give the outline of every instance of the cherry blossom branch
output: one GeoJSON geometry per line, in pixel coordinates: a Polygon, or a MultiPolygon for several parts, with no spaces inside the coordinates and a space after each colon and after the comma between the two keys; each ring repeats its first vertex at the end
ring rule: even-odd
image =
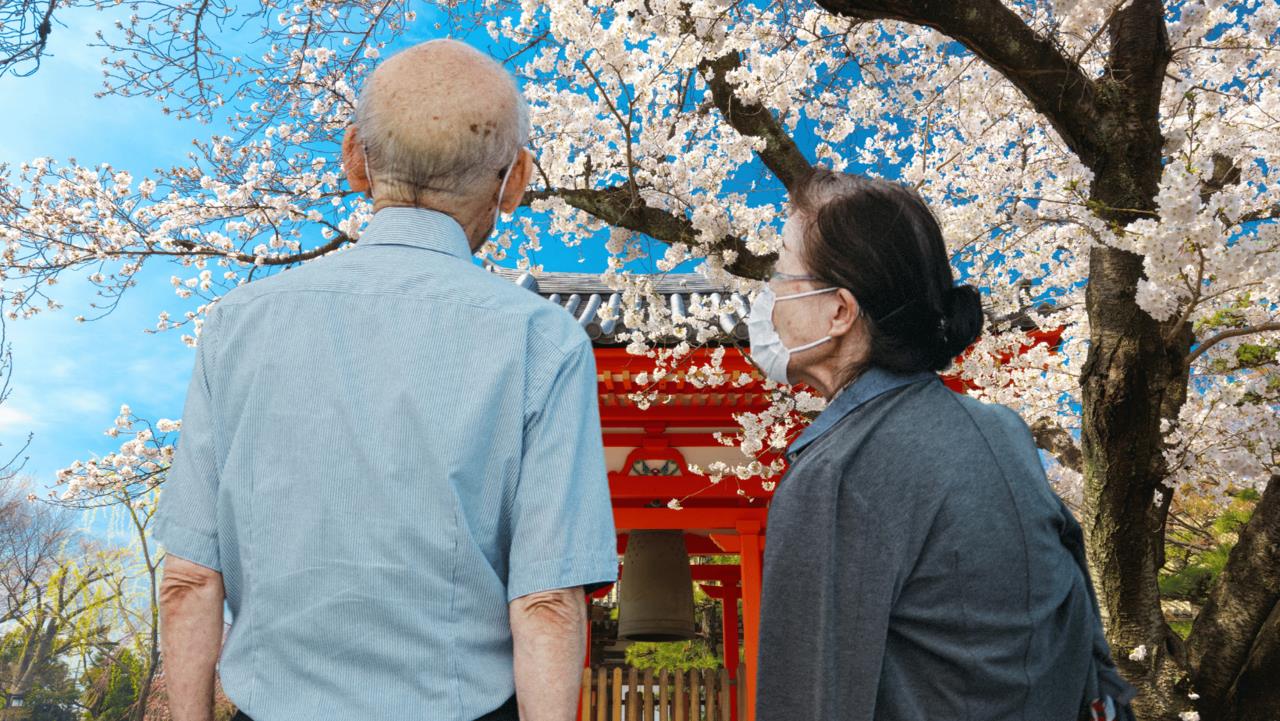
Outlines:
{"type": "Polygon", "coordinates": [[[1264,221],[1280,220],[1280,203],[1270,207],[1257,210],[1243,215],[1239,218],[1238,223],[1244,223],[1264,221]]]}
{"type": "Polygon", "coordinates": [[[1078,473],[1083,473],[1083,454],[1079,446],[1069,432],[1053,420],[1046,418],[1041,418],[1031,425],[1032,434],[1037,446],[1053,455],[1058,462],[1068,469],[1078,473]]]}
{"type": "Polygon", "coordinates": [[[700,63],[699,70],[707,79],[713,102],[727,123],[742,135],[765,139],[765,147],[755,153],[789,191],[811,170],[811,165],[790,135],[770,110],[757,102],[743,102],[738,96],[728,75],[742,66],[739,52],[731,52],[700,63]]]}
{"type": "Polygon", "coordinates": [[[184,248],[184,252],[160,251],[151,251],[140,253],[130,253],[130,255],[146,255],[187,257],[196,256],[225,257],[250,265],[282,266],[300,263],[320,257],[354,241],[349,236],[339,233],[329,242],[306,251],[290,255],[265,257],[239,252],[230,254],[225,251],[212,248],[198,248],[195,243],[182,240],[174,241],[174,245],[184,248]]]}
{"type": "Polygon", "coordinates": [[[690,220],[649,205],[641,198],[634,195],[628,186],[600,189],[564,189],[538,190],[527,192],[521,204],[528,205],[535,201],[557,198],[614,226],[642,233],[665,243],[705,247],[709,250],[735,253],[734,260],[725,266],[731,273],[743,277],[761,279],[766,278],[776,259],[776,255],[758,256],[749,251],[744,240],[736,236],[729,235],[710,243],[701,238],[690,220]]]}
{"type": "Polygon", "coordinates": [[[820,6],[835,14],[854,18],[895,20],[933,28],[963,44],[1016,86],[1055,129],[1087,166],[1098,158],[1103,141],[1097,122],[1096,87],[1079,65],[1064,55],[1057,44],[1033,30],[1017,13],[999,0],[972,0],[968,2],[933,2],[929,0],[817,0],[820,6]]]}
{"type": "Polygon", "coordinates": [[[1258,333],[1280,331],[1280,322],[1273,322],[1223,331],[1211,337],[1199,345],[1190,354],[1188,358],[1188,365],[1193,364],[1197,359],[1214,346],[1228,339],[1258,333]]]}

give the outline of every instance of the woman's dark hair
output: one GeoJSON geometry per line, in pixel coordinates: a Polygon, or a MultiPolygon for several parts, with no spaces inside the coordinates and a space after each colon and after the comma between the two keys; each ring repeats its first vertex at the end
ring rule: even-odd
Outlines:
{"type": "Polygon", "coordinates": [[[827,283],[847,289],[856,297],[869,333],[870,349],[866,364],[898,372],[943,370],[980,335],[984,320],[980,293],[970,285],[956,286],[939,224],[918,194],[901,184],[817,169],[792,192],[792,205],[803,225],[804,242],[798,253],[811,274],[827,283]]]}

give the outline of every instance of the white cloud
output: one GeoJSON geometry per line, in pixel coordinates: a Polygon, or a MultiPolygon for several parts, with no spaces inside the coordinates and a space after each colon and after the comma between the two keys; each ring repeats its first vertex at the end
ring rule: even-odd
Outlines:
{"type": "Polygon", "coordinates": [[[92,418],[99,417],[106,418],[116,406],[104,393],[88,388],[73,387],[60,390],[51,396],[50,404],[60,411],[59,416],[86,415],[92,418]]]}
{"type": "Polygon", "coordinates": [[[35,427],[38,423],[30,413],[9,403],[0,405],[0,432],[13,432],[22,433],[35,427]]]}

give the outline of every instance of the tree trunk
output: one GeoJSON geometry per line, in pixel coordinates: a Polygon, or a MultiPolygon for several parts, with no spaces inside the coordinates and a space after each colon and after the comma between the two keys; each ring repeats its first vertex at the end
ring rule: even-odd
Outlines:
{"type": "MultiPolygon", "coordinates": [[[[1113,653],[1123,675],[1139,689],[1134,711],[1143,719],[1176,721],[1178,712],[1191,706],[1185,700],[1182,644],[1163,618],[1157,581],[1163,561],[1164,527],[1172,494],[1161,484],[1166,475],[1161,419],[1175,418],[1186,395],[1190,330],[1160,324],[1138,306],[1135,297],[1142,271],[1143,257],[1110,247],[1096,246],[1091,252],[1086,302],[1092,342],[1082,373],[1082,446],[1085,476],[1085,531],[1113,653]],[[1141,661],[1129,657],[1140,646],[1147,652],[1141,661]]],[[[1160,90],[1170,51],[1160,1],[1136,0],[1113,18],[1110,74],[1097,82],[1101,132],[1107,139],[1092,167],[1096,175],[1090,193],[1098,214],[1119,228],[1153,213],[1162,167],[1163,140],[1158,121],[1160,90]]]]}
{"type": "Polygon", "coordinates": [[[40,669],[47,663],[59,628],[56,619],[40,620],[33,624],[29,632],[22,656],[16,665],[15,675],[11,683],[10,694],[25,695],[30,693],[40,669]]]}
{"type": "Polygon", "coordinates": [[[1169,493],[1162,486],[1165,470],[1160,424],[1166,396],[1180,385],[1185,389],[1185,373],[1178,379],[1181,364],[1170,362],[1159,325],[1137,307],[1133,299],[1142,264],[1140,257],[1110,248],[1095,248],[1091,255],[1091,276],[1087,294],[1092,343],[1083,374],[1082,450],[1085,460],[1085,507],[1083,523],[1100,601],[1106,614],[1106,633],[1122,675],[1139,689],[1134,706],[1140,718],[1177,720],[1177,712],[1190,707],[1182,701],[1182,644],[1164,620],[1157,580],[1163,561],[1164,525],[1168,510],[1169,493]],[[1130,660],[1130,654],[1141,647],[1147,652],[1144,660],[1130,660]]]}
{"type": "Polygon", "coordinates": [[[1217,717],[1225,721],[1276,721],[1280,716],[1280,602],[1273,607],[1268,619],[1258,634],[1249,656],[1232,688],[1223,714],[1217,717]]]}
{"type": "Polygon", "coordinates": [[[1243,530],[1194,625],[1187,642],[1189,666],[1193,670],[1194,690],[1203,697],[1198,705],[1204,721],[1234,721],[1238,719],[1261,719],[1265,709],[1269,720],[1280,717],[1280,604],[1280,474],[1271,478],[1248,523],[1243,530]]]}

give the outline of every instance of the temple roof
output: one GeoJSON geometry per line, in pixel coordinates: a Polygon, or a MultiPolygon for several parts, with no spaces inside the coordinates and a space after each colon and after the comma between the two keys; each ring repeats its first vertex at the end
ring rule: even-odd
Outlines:
{"type": "MultiPolygon", "coordinates": [[[[626,345],[627,340],[618,337],[620,333],[631,330],[621,312],[622,294],[607,285],[598,274],[562,272],[533,273],[488,265],[490,271],[563,307],[576,318],[596,346],[626,345]]],[[[745,323],[751,304],[747,297],[725,286],[716,284],[697,274],[661,274],[644,277],[662,298],[665,310],[674,318],[688,318],[694,308],[720,308],[727,305],[730,311],[717,315],[713,324],[716,334],[699,345],[736,344],[746,342],[749,337],[745,323]]],[[[648,315],[650,309],[643,303],[640,310],[648,315]]],[[[672,337],[661,341],[675,343],[680,339],[672,337]]]]}

